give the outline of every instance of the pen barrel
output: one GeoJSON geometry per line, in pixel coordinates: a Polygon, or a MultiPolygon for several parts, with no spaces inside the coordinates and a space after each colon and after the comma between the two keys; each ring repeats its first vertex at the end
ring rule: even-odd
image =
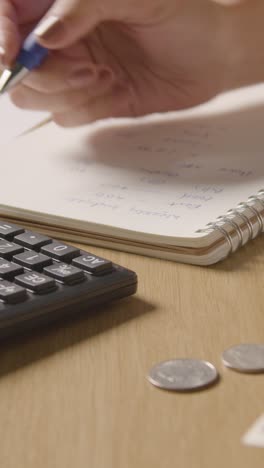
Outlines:
{"type": "Polygon", "coordinates": [[[47,56],[49,52],[48,50],[36,42],[36,38],[34,34],[35,33],[31,33],[25,41],[16,61],[24,67],[28,69],[28,70],[32,70],[40,66],[43,61],[47,56]]]}

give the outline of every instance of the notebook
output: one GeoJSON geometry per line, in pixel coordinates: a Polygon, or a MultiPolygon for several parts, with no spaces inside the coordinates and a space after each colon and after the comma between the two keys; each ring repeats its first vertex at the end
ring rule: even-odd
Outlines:
{"type": "Polygon", "coordinates": [[[44,112],[28,111],[23,110],[19,109],[13,105],[9,98],[7,94],[0,96],[0,144],[1,146],[6,143],[11,141],[18,136],[34,128],[43,122],[49,119],[48,114],[44,112]]]}
{"type": "Polygon", "coordinates": [[[58,238],[150,256],[199,265],[209,265],[224,259],[263,231],[264,203],[264,86],[260,85],[224,94],[210,102],[189,110],[137,119],[110,120],[96,124],[75,129],[62,129],[51,123],[25,136],[6,146],[1,158],[0,215],[7,220],[19,222],[58,238]]]}

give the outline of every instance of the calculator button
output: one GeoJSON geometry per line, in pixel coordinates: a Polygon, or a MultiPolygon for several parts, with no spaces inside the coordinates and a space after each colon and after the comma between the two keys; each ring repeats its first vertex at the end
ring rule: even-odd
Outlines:
{"type": "Polygon", "coordinates": [[[63,263],[55,263],[54,265],[44,268],[44,273],[64,283],[69,284],[74,284],[82,281],[85,279],[85,275],[83,271],[71,265],[63,263]]]}
{"type": "Polygon", "coordinates": [[[15,276],[22,274],[24,270],[23,269],[22,267],[6,260],[0,258],[0,278],[8,280],[12,280],[15,276]]]}
{"type": "Polygon", "coordinates": [[[0,257],[7,259],[10,259],[15,255],[23,252],[25,250],[20,246],[15,244],[7,240],[0,240],[0,257]]]}
{"type": "Polygon", "coordinates": [[[97,275],[112,271],[113,267],[111,262],[107,260],[100,257],[89,254],[87,254],[74,259],[71,263],[76,266],[83,269],[88,272],[97,275]]]}
{"type": "Polygon", "coordinates": [[[53,241],[52,243],[41,248],[41,252],[53,258],[67,263],[72,261],[71,260],[75,257],[76,257],[80,255],[80,250],[76,248],[57,241],[53,241]]]}
{"type": "Polygon", "coordinates": [[[15,236],[14,241],[15,242],[25,247],[35,249],[39,249],[43,246],[48,244],[52,242],[53,241],[49,238],[40,234],[33,232],[29,231],[25,231],[25,232],[17,236],[15,236]]]}
{"type": "Polygon", "coordinates": [[[25,289],[13,283],[11,283],[7,281],[0,281],[0,299],[3,300],[8,303],[16,303],[24,301],[27,297],[27,293],[25,289]]]}
{"type": "Polygon", "coordinates": [[[32,270],[40,271],[45,267],[51,264],[53,260],[49,257],[40,253],[35,252],[35,251],[30,250],[22,253],[13,257],[13,261],[27,268],[34,269],[32,270]]]}
{"type": "Polygon", "coordinates": [[[8,223],[8,222],[1,221],[0,224],[0,237],[7,239],[14,237],[16,235],[20,234],[24,232],[24,229],[16,225],[8,223]]]}
{"type": "Polygon", "coordinates": [[[28,273],[20,275],[15,278],[15,282],[20,285],[33,291],[38,293],[42,293],[49,292],[55,289],[56,285],[54,280],[42,274],[35,272],[28,272],[28,273]]]}

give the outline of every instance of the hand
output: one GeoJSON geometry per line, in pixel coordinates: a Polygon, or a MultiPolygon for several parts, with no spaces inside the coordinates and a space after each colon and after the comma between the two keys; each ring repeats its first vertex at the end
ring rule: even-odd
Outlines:
{"type": "MultiPolygon", "coordinates": [[[[236,83],[243,84],[242,68],[237,59],[237,51],[240,51],[240,61],[244,63],[244,34],[236,35],[255,13],[254,18],[263,17],[257,11],[256,0],[254,8],[238,0],[106,0],[56,0],[1,0],[0,11],[0,54],[3,62],[9,63],[15,58],[24,36],[42,19],[35,31],[40,42],[51,50],[50,56],[39,69],[31,73],[10,95],[18,107],[49,111],[57,123],[64,126],[80,125],[106,117],[135,116],[178,109],[198,104],[236,83]],[[235,62],[234,70],[229,67],[235,62]],[[225,5],[234,6],[228,9],[225,5]]],[[[260,31],[263,26],[259,20],[260,31]]]]}

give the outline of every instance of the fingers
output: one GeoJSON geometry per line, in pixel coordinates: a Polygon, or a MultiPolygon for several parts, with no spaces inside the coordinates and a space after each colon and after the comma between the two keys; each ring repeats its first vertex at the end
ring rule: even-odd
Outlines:
{"type": "Polygon", "coordinates": [[[92,59],[87,48],[81,56],[80,49],[83,45],[79,44],[80,47],[76,46],[63,53],[57,52],[51,53],[48,60],[43,63],[41,67],[33,71],[23,80],[23,84],[30,88],[45,94],[57,93],[71,89],[76,89],[88,86],[98,78],[99,71],[92,62],[92,59]],[[73,59],[73,51],[75,55],[73,59]]]}
{"type": "MultiPolygon", "coordinates": [[[[45,89],[45,83],[40,81],[36,77],[36,88],[29,87],[24,83],[10,92],[11,99],[16,106],[23,109],[40,110],[46,111],[50,113],[60,113],[62,112],[71,113],[73,109],[81,106],[98,96],[102,96],[106,92],[113,86],[114,78],[111,73],[104,69],[100,69],[93,74],[82,75],[83,71],[80,74],[72,75],[71,79],[64,80],[64,89],[61,89],[61,85],[59,81],[59,73],[57,77],[58,81],[56,83],[56,77],[52,82],[52,87],[45,89]],[[43,91],[41,89],[43,83],[43,91]],[[86,80],[86,85],[84,85],[86,80]]],[[[34,82],[33,73],[29,80],[34,82]]]]}
{"type": "Polygon", "coordinates": [[[21,40],[17,24],[17,18],[15,9],[9,0],[1,0],[0,3],[0,63],[2,67],[9,66],[12,62],[17,54],[19,49],[21,40]]]}
{"type": "Polygon", "coordinates": [[[18,19],[20,24],[24,24],[29,23],[36,24],[37,21],[44,16],[44,15],[48,10],[54,2],[54,0],[7,0],[13,4],[16,11],[18,19]]]}
{"type": "Polygon", "coordinates": [[[65,127],[74,127],[83,125],[107,118],[132,117],[136,116],[135,110],[126,89],[122,87],[117,86],[106,94],[91,100],[85,104],[67,113],[63,113],[55,112],[53,115],[53,120],[59,125],[65,127]]]}
{"type": "Polygon", "coordinates": [[[109,89],[99,89],[98,84],[90,87],[89,92],[87,89],[76,92],[71,92],[46,95],[27,88],[25,86],[21,86],[12,91],[11,96],[12,101],[19,107],[29,109],[49,111],[52,115],[55,122],[59,125],[65,127],[71,127],[78,126],[90,123],[100,119],[118,117],[130,117],[136,115],[135,110],[128,92],[125,88],[119,85],[114,85],[109,89]]]}
{"type": "Polygon", "coordinates": [[[64,112],[69,110],[82,104],[87,98],[87,90],[71,91],[63,92],[55,94],[45,94],[31,89],[23,85],[21,85],[14,90],[11,94],[11,98],[14,104],[18,107],[22,109],[37,110],[42,111],[46,111],[50,113],[57,112],[64,112]]]}
{"type": "Polygon", "coordinates": [[[84,35],[91,31],[98,23],[107,19],[107,15],[101,6],[101,2],[89,0],[57,0],[50,9],[35,30],[35,33],[41,43],[49,49],[56,49],[66,47],[82,37],[84,35]]]}
{"type": "Polygon", "coordinates": [[[42,18],[45,13],[54,1],[55,0],[0,0],[0,66],[5,67],[11,66],[19,51],[23,38],[28,32],[30,28],[30,25],[35,25],[40,18],[42,18]]]}
{"type": "Polygon", "coordinates": [[[108,66],[95,63],[89,47],[85,42],[80,42],[62,51],[55,51],[50,53],[49,60],[45,61],[40,67],[32,72],[24,78],[23,83],[27,87],[39,92],[46,94],[50,94],[59,93],[76,89],[88,88],[95,83],[101,89],[111,85],[115,79],[113,70],[108,66]]]}

